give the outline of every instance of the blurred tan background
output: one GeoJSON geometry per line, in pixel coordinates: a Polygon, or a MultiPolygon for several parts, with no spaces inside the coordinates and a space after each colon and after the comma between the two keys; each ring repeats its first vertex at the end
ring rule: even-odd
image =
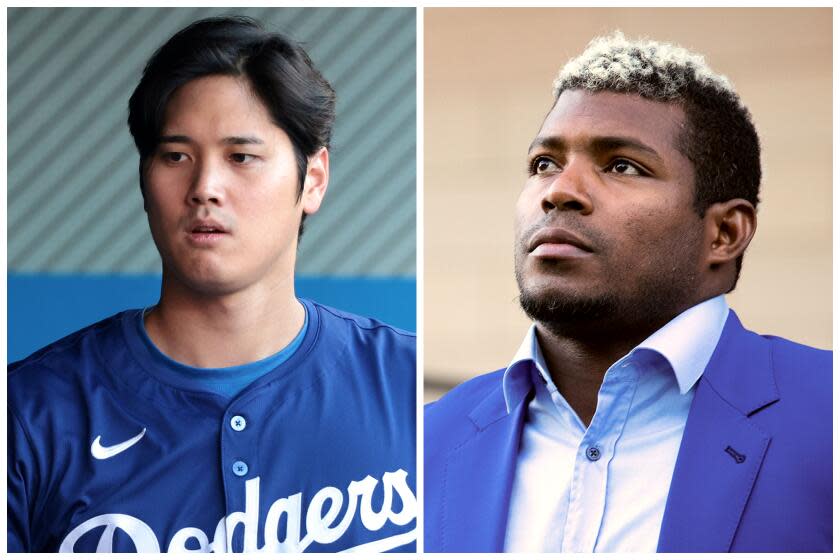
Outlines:
{"type": "Polygon", "coordinates": [[[738,288],[726,298],[747,328],[824,348],[832,345],[832,214],[832,14],[829,8],[793,9],[632,9],[596,8],[498,9],[425,9],[425,175],[424,190],[425,272],[424,313],[426,401],[432,400],[462,380],[508,365],[530,323],[519,308],[512,253],[514,203],[526,177],[526,150],[552,103],[551,82],[564,63],[583,50],[592,37],[620,29],[630,38],[642,36],[676,43],[703,54],[713,70],[728,76],[752,113],[762,142],[763,181],[757,233],[746,255],[738,288]]]}

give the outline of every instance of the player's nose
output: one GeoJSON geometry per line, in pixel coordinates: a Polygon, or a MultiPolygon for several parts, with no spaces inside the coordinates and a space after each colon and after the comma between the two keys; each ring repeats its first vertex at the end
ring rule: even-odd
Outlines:
{"type": "Polygon", "coordinates": [[[569,160],[561,172],[556,175],[545,191],[541,203],[542,210],[546,213],[556,209],[576,211],[585,214],[590,214],[594,208],[591,192],[592,183],[598,179],[592,176],[591,166],[584,158],[578,157],[569,160]]]}
{"type": "Polygon", "coordinates": [[[209,158],[204,158],[195,168],[190,187],[187,193],[188,204],[193,205],[199,205],[212,204],[219,205],[224,202],[226,175],[225,171],[222,165],[214,162],[209,158]]]}

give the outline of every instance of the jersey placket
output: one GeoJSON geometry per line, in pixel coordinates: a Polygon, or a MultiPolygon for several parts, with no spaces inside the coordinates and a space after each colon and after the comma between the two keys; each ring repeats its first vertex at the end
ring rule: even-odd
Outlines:
{"type": "MultiPolygon", "coordinates": [[[[225,545],[229,545],[227,552],[257,551],[258,543],[259,507],[259,470],[257,462],[257,420],[245,412],[242,400],[236,399],[226,411],[222,420],[221,433],[221,465],[224,482],[226,507],[225,528],[225,545]]],[[[220,543],[216,543],[216,550],[220,551],[220,543]]]]}
{"type": "Polygon", "coordinates": [[[598,395],[598,401],[595,414],[585,432],[577,451],[570,487],[569,502],[563,535],[562,552],[595,552],[605,509],[609,472],[609,464],[614,454],[615,446],[624,428],[638,382],[638,371],[629,360],[613,365],[607,372],[598,395]]]}

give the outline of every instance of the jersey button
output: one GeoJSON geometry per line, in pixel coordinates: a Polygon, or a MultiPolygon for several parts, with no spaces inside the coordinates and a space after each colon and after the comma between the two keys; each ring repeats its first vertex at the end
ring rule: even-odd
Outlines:
{"type": "Polygon", "coordinates": [[[601,456],[601,452],[598,448],[593,446],[587,449],[586,454],[587,458],[591,461],[594,462],[599,460],[601,456]]]}
{"type": "Polygon", "coordinates": [[[247,423],[244,417],[239,415],[235,415],[230,420],[230,424],[233,430],[240,432],[246,428],[247,423]]]}
{"type": "Polygon", "coordinates": [[[232,466],[232,469],[235,475],[241,477],[246,475],[248,471],[248,467],[246,463],[242,461],[235,461],[232,466]]]}

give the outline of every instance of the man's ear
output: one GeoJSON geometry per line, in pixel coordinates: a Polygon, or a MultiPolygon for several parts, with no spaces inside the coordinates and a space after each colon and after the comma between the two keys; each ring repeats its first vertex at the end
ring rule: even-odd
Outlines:
{"type": "Polygon", "coordinates": [[[714,268],[732,262],[744,253],[752,239],[757,227],[757,215],[755,207],[749,202],[743,199],[733,199],[726,201],[712,204],[706,209],[704,220],[706,225],[707,255],[707,263],[714,268]]]}
{"type": "Polygon", "coordinates": [[[301,205],[304,213],[308,215],[317,212],[326,193],[329,179],[329,154],[327,148],[322,147],[314,154],[308,158],[306,175],[301,196],[301,205]]]}

